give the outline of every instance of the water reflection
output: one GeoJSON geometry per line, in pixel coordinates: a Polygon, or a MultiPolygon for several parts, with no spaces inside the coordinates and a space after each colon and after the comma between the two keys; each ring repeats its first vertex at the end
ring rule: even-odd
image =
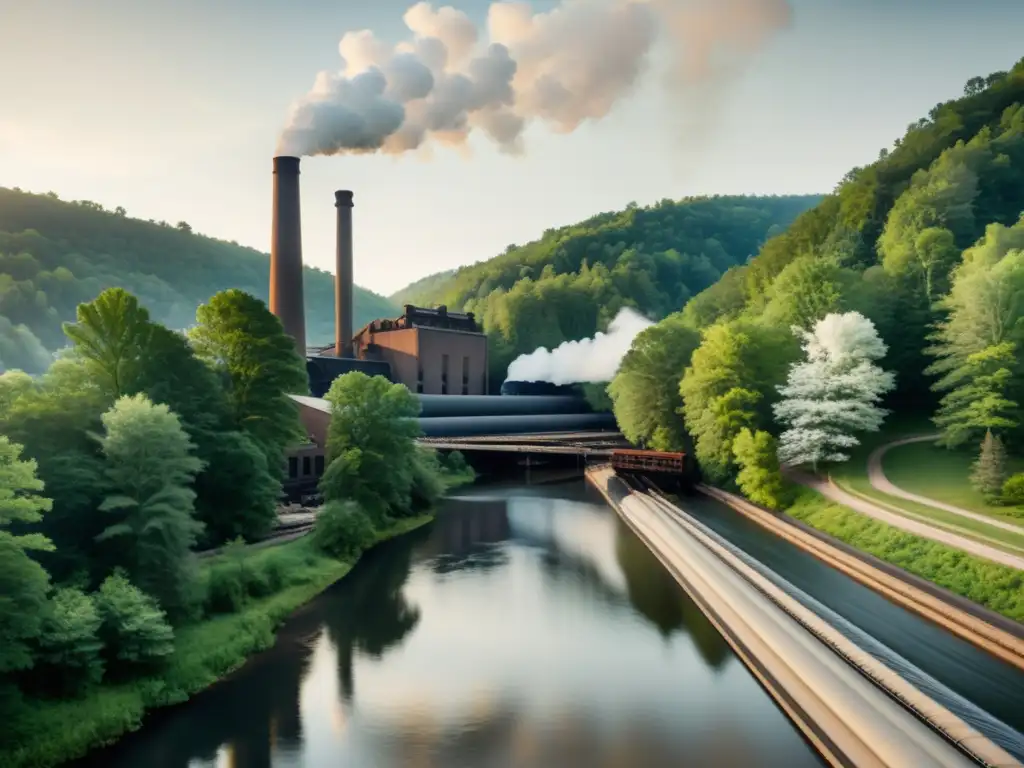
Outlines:
{"type": "Polygon", "coordinates": [[[359,578],[338,585],[336,593],[325,596],[330,605],[329,610],[323,612],[323,626],[327,640],[336,651],[339,688],[339,693],[344,702],[351,702],[354,696],[353,665],[356,655],[360,653],[372,659],[380,659],[388,649],[400,643],[416,626],[420,618],[420,610],[406,599],[402,589],[410,574],[412,548],[408,544],[384,553],[380,551],[369,553],[360,568],[359,578]]]}
{"type": "Polygon", "coordinates": [[[350,575],[291,621],[277,646],[228,682],[153,721],[143,731],[88,764],[121,767],[144,765],[156,768],[327,766],[618,766],[713,765],[806,766],[820,763],[732,654],[725,643],[640,541],[579,483],[568,486],[480,491],[449,501],[435,524],[371,552],[350,575]]]}

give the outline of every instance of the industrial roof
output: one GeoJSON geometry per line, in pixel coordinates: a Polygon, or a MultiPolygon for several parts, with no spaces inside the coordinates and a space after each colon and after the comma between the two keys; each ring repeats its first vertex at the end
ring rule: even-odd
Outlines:
{"type": "Polygon", "coordinates": [[[316,410],[327,413],[331,413],[331,405],[326,399],[307,396],[305,395],[287,395],[292,399],[301,405],[316,410]]]}

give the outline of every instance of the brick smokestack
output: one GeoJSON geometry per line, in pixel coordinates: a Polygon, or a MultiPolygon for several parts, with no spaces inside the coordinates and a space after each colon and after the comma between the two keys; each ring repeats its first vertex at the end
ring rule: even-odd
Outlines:
{"type": "Polygon", "coordinates": [[[273,191],[273,213],[269,293],[270,297],[270,309],[281,321],[286,333],[292,337],[301,356],[306,358],[306,342],[305,331],[299,178],[299,157],[279,156],[273,159],[274,176],[273,191]]]}
{"type": "Polygon", "coordinates": [[[335,356],[349,358],[353,356],[352,342],[353,332],[353,246],[352,223],[353,192],[345,190],[335,191],[337,214],[337,228],[335,282],[335,323],[336,327],[335,356]]]}

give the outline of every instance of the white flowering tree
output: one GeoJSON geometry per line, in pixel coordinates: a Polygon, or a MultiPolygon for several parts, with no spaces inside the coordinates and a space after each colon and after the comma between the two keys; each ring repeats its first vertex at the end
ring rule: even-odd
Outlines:
{"type": "Polygon", "coordinates": [[[894,375],[881,369],[876,363],[886,354],[887,348],[872,322],[857,312],[830,314],[818,321],[810,332],[794,327],[794,333],[803,337],[806,360],[792,364],[786,384],[778,388],[783,399],[773,407],[777,421],[788,427],[780,436],[778,454],[780,462],[792,465],[810,465],[816,469],[820,463],[845,461],[849,458],[848,449],[860,444],[854,433],[878,431],[887,413],[879,404],[884,394],[894,388],[894,375]]]}

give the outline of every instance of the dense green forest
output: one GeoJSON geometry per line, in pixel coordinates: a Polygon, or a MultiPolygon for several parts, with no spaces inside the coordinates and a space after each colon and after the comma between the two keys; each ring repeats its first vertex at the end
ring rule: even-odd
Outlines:
{"type": "Polygon", "coordinates": [[[424,305],[443,304],[453,309],[476,312],[490,338],[491,381],[501,384],[510,362],[519,354],[590,336],[604,328],[623,306],[632,307],[653,318],[660,318],[682,306],[691,297],[714,283],[730,268],[746,262],[768,238],[784,230],[801,213],[819,201],[821,196],[742,197],[717,196],[662,201],[646,208],[633,204],[619,212],[603,213],[576,224],[546,231],[540,239],[522,246],[509,246],[503,254],[484,262],[425,278],[395,294],[392,300],[424,305]]]}
{"type": "Polygon", "coordinates": [[[636,442],[667,448],[692,446],[708,478],[730,485],[747,469],[747,478],[771,476],[772,453],[827,463],[842,460],[857,442],[856,431],[877,429],[884,412],[872,410],[881,402],[896,409],[927,409],[946,446],[980,452],[979,465],[1004,467],[982,479],[984,467],[975,472],[989,499],[1005,496],[1005,452],[1024,449],[1021,409],[1024,393],[1024,183],[1024,63],[1011,70],[969,80],[961,97],[938,105],[868,167],[851,169],[832,194],[798,217],[786,231],[769,240],[749,263],[734,267],[658,325],[638,335],[609,388],[621,428],[636,442]],[[865,398],[851,433],[844,433],[837,392],[865,398]],[[836,375],[832,392],[817,389],[814,380],[836,375]],[[818,440],[832,441],[826,451],[808,448],[818,440]]]}
{"type": "MultiPolygon", "coordinates": [[[[53,193],[35,195],[0,187],[0,371],[15,368],[38,374],[48,366],[51,351],[66,344],[60,323],[73,320],[78,303],[90,301],[107,287],[122,287],[138,296],[158,323],[181,330],[194,324],[196,308],[219,291],[236,287],[266,301],[268,297],[269,255],[245,247],[197,234],[185,221],[174,225],[130,218],[122,207],[109,211],[90,201],[64,202],[53,193]]],[[[333,275],[307,266],[304,285],[307,308],[307,338],[311,344],[330,343],[334,336],[334,298],[333,275]]],[[[393,315],[397,310],[387,299],[356,287],[354,312],[356,328],[375,318],[393,315]]]]}
{"type": "Polygon", "coordinates": [[[325,501],[310,537],[253,552],[244,543],[266,536],[277,519],[286,449],[306,438],[291,394],[308,389],[305,362],[263,301],[234,288],[218,293],[196,309],[194,325],[184,334],[155,322],[135,295],[112,287],[77,308],[75,322],[64,324],[67,347],[39,377],[15,370],[0,373],[0,718],[0,765],[55,765],[138,727],[146,709],[182,701],[273,643],[273,630],[294,608],[343,575],[367,547],[422,520],[447,488],[474,476],[456,452],[444,458],[416,444],[418,401],[406,387],[354,372],[335,379],[327,397],[334,409],[327,444],[327,465],[320,488],[325,501]],[[223,554],[199,560],[197,551],[226,544],[223,554]]]}

